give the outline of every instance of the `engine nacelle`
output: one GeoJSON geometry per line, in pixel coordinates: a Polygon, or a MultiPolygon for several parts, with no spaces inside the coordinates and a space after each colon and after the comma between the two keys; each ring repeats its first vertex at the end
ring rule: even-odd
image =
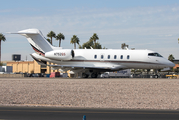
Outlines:
{"type": "Polygon", "coordinates": [[[63,49],[61,50],[56,50],[48,52],[45,53],[45,57],[52,59],[59,60],[71,60],[74,56],[74,51],[69,49],[63,49]]]}

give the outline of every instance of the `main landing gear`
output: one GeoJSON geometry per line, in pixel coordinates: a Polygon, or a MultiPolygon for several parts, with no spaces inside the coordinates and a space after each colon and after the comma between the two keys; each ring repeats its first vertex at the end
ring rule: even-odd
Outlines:
{"type": "Polygon", "coordinates": [[[82,78],[88,78],[89,75],[85,73],[82,73],[82,78]]]}
{"type": "MultiPolygon", "coordinates": [[[[91,78],[97,78],[98,74],[94,72],[92,73],[91,74],[91,78]]],[[[82,78],[88,78],[89,76],[89,74],[83,73],[82,74],[82,78]]]]}

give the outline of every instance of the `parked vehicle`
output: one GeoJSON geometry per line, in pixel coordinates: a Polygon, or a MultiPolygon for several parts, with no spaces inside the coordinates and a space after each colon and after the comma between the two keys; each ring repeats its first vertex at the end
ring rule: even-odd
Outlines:
{"type": "Polygon", "coordinates": [[[67,78],[68,77],[68,73],[60,73],[60,77],[67,78]]]}
{"type": "Polygon", "coordinates": [[[30,77],[44,77],[44,73],[26,73],[27,75],[25,76],[30,77]]]}
{"type": "Polygon", "coordinates": [[[106,78],[120,78],[118,77],[125,78],[129,78],[131,76],[131,72],[130,69],[126,69],[126,70],[117,71],[113,72],[105,72],[105,73],[101,75],[101,77],[106,78]]]}
{"type": "Polygon", "coordinates": [[[50,74],[50,78],[56,77],[60,77],[60,72],[53,72],[50,74]]]}

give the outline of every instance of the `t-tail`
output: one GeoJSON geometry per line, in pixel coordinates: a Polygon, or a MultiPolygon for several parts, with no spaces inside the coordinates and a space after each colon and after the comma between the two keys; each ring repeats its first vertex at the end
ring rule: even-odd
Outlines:
{"type": "Polygon", "coordinates": [[[49,43],[43,35],[40,30],[36,29],[28,29],[20,31],[19,31],[16,33],[13,34],[19,34],[25,36],[32,47],[36,53],[40,54],[41,55],[45,56],[45,53],[53,50],[53,46],[49,43]]]}

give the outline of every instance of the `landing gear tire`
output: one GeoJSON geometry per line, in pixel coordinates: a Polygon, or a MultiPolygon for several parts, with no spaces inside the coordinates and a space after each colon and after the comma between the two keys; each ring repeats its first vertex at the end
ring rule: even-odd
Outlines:
{"type": "Polygon", "coordinates": [[[82,78],[88,78],[89,75],[88,75],[84,73],[82,73],[82,78]]]}
{"type": "Polygon", "coordinates": [[[97,78],[97,74],[96,73],[92,73],[91,76],[91,78],[97,78]]]}
{"type": "Polygon", "coordinates": [[[156,73],[155,78],[157,78],[158,80],[159,77],[156,73]]]}

